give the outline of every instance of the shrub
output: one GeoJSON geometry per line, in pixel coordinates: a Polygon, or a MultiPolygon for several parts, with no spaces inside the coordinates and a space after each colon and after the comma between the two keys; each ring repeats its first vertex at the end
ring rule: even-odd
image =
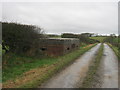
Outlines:
{"type": "Polygon", "coordinates": [[[3,45],[3,47],[8,46],[9,46],[9,51],[11,52],[20,53],[24,53],[26,52],[37,45],[36,43],[38,42],[35,42],[39,40],[38,39],[43,37],[44,35],[43,36],[43,31],[39,27],[31,25],[25,25],[21,24],[13,23],[2,22],[2,33],[3,37],[2,35],[3,38],[2,38],[4,42],[2,43],[3,45]]]}

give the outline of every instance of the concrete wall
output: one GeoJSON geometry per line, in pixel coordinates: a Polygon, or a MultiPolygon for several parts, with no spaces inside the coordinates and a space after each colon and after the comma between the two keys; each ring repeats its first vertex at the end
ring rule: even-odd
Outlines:
{"type": "Polygon", "coordinates": [[[71,51],[78,48],[79,46],[79,39],[69,38],[49,38],[45,39],[40,39],[40,50],[44,53],[49,56],[57,56],[62,55],[71,51]]]}
{"type": "Polygon", "coordinates": [[[72,39],[74,40],[65,41],[64,44],[64,53],[66,53],[78,48],[80,44],[80,43],[78,39],[72,39]]]}

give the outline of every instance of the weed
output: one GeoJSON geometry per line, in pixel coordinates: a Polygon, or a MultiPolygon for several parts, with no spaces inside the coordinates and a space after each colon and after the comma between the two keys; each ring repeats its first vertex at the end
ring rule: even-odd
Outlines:
{"type": "Polygon", "coordinates": [[[103,49],[103,44],[102,44],[98,51],[97,55],[94,60],[88,71],[87,75],[84,80],[82,84],[82,88],[91,88],[91,85],[94,79],[93,77],[95,76],[100,63],[101,57],[102,59],[103,49]]]}

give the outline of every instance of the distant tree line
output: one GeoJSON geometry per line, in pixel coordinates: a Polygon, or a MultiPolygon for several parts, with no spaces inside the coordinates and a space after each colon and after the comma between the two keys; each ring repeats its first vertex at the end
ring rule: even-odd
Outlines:
{"type": "Polygon", "coordinates": [[[32,25],[27,25],[14,23],[2,22],[2,45],[4,50],[6,50],[6,52],[22,53],[24,53],[30,50],[31,48],[36,47],[38,46],[36,46],[37,44],[37,40],[38,42],[39,38],[43,38],[44,36],[42,29],[36,26],[32,25]],[[9,51],[8,48],[5,47],[9,47],[9,51]]]}
{"type": "Polygon", "coordinates": [[[92,39],[88,38],[90,37],[94,34],[88,33],[77,34],[69,33],[64,33],[60,36],[63,38],[78,38],[80,41],[81,42],[88,44],[92,44],[100,41],[92,39]]]}
{"type": "Polygon", "coordinates": [[[52,34],[47,34],[47,37],[52,38],[60,38],[61,36],[62,35],[52,34]]]}

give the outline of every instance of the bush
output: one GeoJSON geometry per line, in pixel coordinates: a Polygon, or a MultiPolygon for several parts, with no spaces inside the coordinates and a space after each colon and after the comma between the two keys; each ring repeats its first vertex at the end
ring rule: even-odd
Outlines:
{"type": "Polygon", "coordinates": [[[2,33],[3,37],[2,35],[3,38],[2,38],[4,42],[1,44],[3,44],[3,49],[5,49],[4,47],[7,46],[9,46],[9,51],[11,52],[20,53],[24,53],[26,52],[37,45],[36,43],[38,42],[35,42],[39,40],[38,39],[43,37],[43,31],[39,27],[31,25],[25,25],[14,23],[12,23],[2,22],[2,33]]]}

